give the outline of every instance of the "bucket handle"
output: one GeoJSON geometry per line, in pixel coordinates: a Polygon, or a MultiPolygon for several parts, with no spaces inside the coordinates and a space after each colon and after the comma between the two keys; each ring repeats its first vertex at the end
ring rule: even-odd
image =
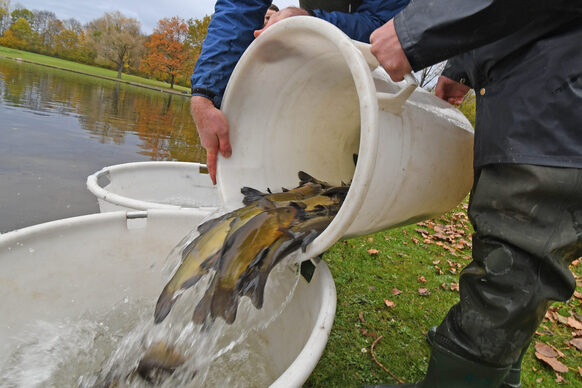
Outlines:
{"type": "MultiPolygon", "coordinates": [[[[401,114],[403,105],[418,86],[418,82],[412,73],[408,73],[404,75],[405,83],[401,90],[394,94],[380,92],[376,92],[378,105],[381,110],[387,111],[396,114],[401,114]]],[[[360,51],[371,70],[373,70],[380,66],[379,62],[371,52],[369,44],[353,40],[354,46],[360,51]]]]}

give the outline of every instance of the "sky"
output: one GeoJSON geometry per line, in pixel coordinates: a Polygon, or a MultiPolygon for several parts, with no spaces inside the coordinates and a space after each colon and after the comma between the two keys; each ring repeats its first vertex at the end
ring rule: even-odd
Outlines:
{"type": "MultiPolygon", "coordinates": [[[[160,19],[177,16],[186,20],[190,18],[200,18],[213,13],[216,0],[106,0],[95,0],[91,1],[79,0],[10,0],[11,9],[24,7],[30,10],[44,10],[54,12],[58,19],[63,20],[74,18],[83,24],[102,16],[107,12],[120,11],[123,15],[137,19],[141,22],[142,32],[150,35],[160,19]]],[[[297,6],[299,0],[275,0],[272,2],[281,8],[288,6],[297,6]]]]}

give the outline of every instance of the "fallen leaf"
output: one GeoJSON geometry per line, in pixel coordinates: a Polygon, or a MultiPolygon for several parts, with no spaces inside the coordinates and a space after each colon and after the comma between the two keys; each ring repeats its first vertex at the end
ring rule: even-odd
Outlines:
{"type": "Polygon", "coordinates": [[[538,384],[542,384],[541,383],[543,380],[543,378],[538,378],[537,380],[536,378],[536,383],[538,384]]]}
{"type": "Polygon", "coordinates": [[[391,308],[395,307],[395,302],[385,299],[384,302],[385,303],[387,307],[391,308]]]}
{"type": "Polygon", "coordinates": [[[555,372],[564,373],[568,372],[569,370],[567,366],[562,363],[554,357],[547,357],[542,354],[538,353],[540,352],[535,352],[536,358],[537,358],[542,361],[543,361],[551,367],[555,372]]]}
{"type": "Polygon", "coordinates": [[[441,275],[445,274],[444,273],[440,268],[439,266],[435,265],[435,269],[436,269],[438,274],[441,275]]]}
{"type": "Polygon", "coordinates": [[[545,318],[552,322],[555,322],[555,318],[554,320],[552,312],[548,310],[549,311],[546,311],[544,318],[545,318]]]}
{"type": "Polygon", "coordinates": [[[365,336],[375,338],[377,337],[377,334],[373,332],[369,332],[369,331],[363,328],[359,330],[361,331],[361,333],[365,336]]]}
{"type": "Polygon", "coordinates": [[[582,323],[575,319],[574,317],[570,316],[569,318],[568,316],[566,323],[568,326],[577,330],[582,330],[582,323]]]}
{"type": "Polygon", "coordinates": [[[582,338],[575,338],[568,342],[568,343],[572,345],[578,349],[578,350],[582,351],[582,338]]]}
{"type": "Polygon", "coordinates": [[[441,261],[439,260],[435,260],[432,262],[435,266],[436,265],[440,264],[441,261]]]}
{"type": "Polygon", "coordinates": [[[426,283],[426,279],[425,277],[421,275],[422,276],[419,276],[417,280],[418,280],[418,282],[422,283],[426,283]]]}
{"type": "Polygon", "coordinates": [[[368,252],[371,255],[377,255],[379,251],[376,249],[369,249],[368,252]]]}
{"type": "Polygon", "coordinates": [[[413,244],[417,245],[419,244],[419,240],[415,238],[411,238],[411,240],[415,243],[413,244]]]}
{"type": "Polygon", "coordinates": [[[373,242],[374,240],[374,238],[373,237],[369,237],[367,240],[369,241],[367,242],[373,242]]]}
{"type": "Polygon", "coordinates": [[[395,295],[399,295],[403,292],[402,291],[396,288],[393,288],[392,290],[392,294],[395,295]]]}
{"type": "Polygon", "coordinates": [[[568,383],[562,376],[556,373],[556,377],[555,382],[558,383],[568,383]]]}
{"type": "Polygon", "coordinates": [[[451,283],[450,288],[453,291],[457,291],[458,293],[459,289],[459,283],[451,283]]]}
{"type": "Polygon", "coordinates": [[[579,366],[578,369],[580,375],[582,378],[582,367],[579,366]]]}
{"type": "Polygon", "coordinates": [[[536,340],[535,347],[536,353],[538,353],[546,357],[555,358],[558,356],[558,352],[552,347],[544,343],[537,341],[536,340]]]}
{"type": "Polygon", "coordinates": [[[418,291],[419,295],[422,296],[428,296],[430,295],[430,291],[426,288],[419,288],[418,291]]]}
{"type": "Polygon", "coordinates": [[[374,286],[370,286],[368,287],[370,291],[374,291],[375,289],[375,287],[374,286]]]}
{"type": "Polygon", "coordinates": [[[366,323],[365,318],[364,320],[363,312],[360,312],[358,316],[359,316],[359,318],[362,323],[366,323]]]}
{"type": "Polygon", "coordinates": [[[578,299],[582,300],[582,293],[581,293],[577,291],[574,292],[574,297],[578,299]]]}

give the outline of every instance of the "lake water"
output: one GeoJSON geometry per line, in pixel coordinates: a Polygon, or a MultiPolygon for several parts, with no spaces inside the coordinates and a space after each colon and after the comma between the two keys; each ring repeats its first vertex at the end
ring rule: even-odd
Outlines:
{"type": "Polygon", "coordinates": [[[199,143],[197,132],[190,114],[188,95],[169,94],[78,74],[0,58],[0,233],[52,220],[99,212],[96,199],[86,188],[86,177],[104,167],[122,163],[152,160],[170,160],[200,162],[205,161],[205,152],[199,143]]]}

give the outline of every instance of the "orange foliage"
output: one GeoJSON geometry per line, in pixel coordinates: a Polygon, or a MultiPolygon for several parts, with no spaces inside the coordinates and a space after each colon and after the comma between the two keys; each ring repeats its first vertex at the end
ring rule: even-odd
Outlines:
{"type": "Polygon", "coordinates": [[[173,17],[169,19],[165,18],[159,21],[158,25],[146,43],[147,52],[143,67],[144,71],[152,73],[158,72],[167,74],[172,89],[176,78],[182,71],[187,58],[187,52],[185,48],[184,41],[188,32],[188,27],[184,20],[178,17],[173,17]]]}

